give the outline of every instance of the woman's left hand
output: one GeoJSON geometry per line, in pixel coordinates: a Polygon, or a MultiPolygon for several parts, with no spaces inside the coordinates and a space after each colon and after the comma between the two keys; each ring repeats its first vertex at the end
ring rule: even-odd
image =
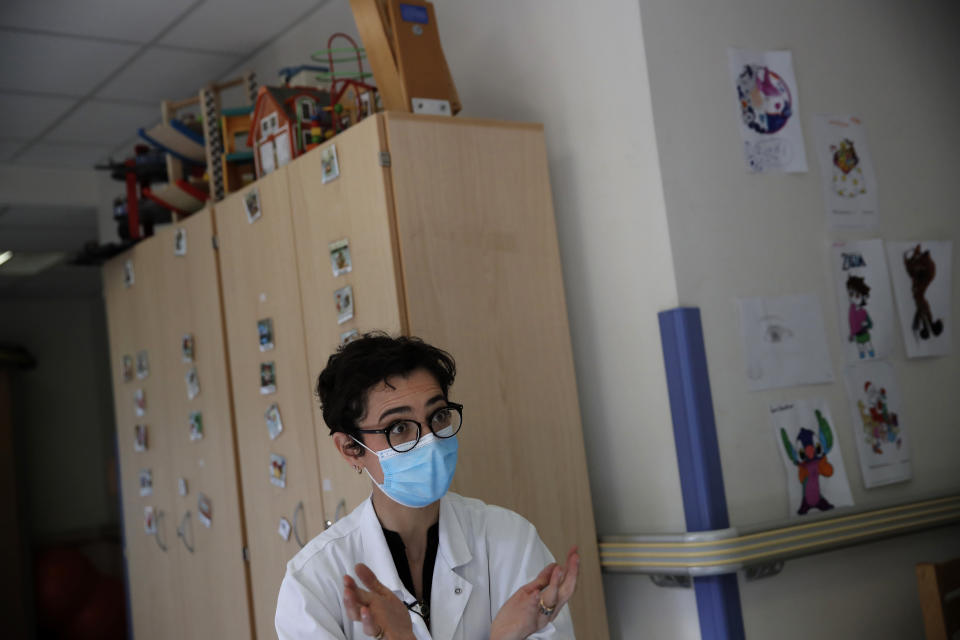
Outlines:
{"type": "Polygon", "coordinates": [[[388,640],[408,640],[415,639],[408,609],[396,595],[379,582],[374,573],[363,563],[355,566],[356,573],[368,590],[361,589],[349,575],[344,575],[344,603],[349,619],[362,623],[364,633],[373,638],[384,638],[388,640]]]}
{"type": "Polygon", "coordinates": [[[518,589],[504,604],[496,616],[491,627],[491,640],[521,640],[541,629],[554,620],[575,592],[580,560],[576,545],[568,553],[565,566],[560,566],[555,563],[548,564],[534,580],[518,589]]]}

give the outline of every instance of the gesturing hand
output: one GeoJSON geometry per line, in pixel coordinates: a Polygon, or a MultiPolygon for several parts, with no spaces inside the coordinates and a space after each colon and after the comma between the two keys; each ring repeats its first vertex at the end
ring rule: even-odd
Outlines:
{"type": "Polygon", "coordinates": [[[548,564],[534,580],[518,589],[502,606],[491,626],[491,640],[521,640],[541,629],[554,620],[573,594],[575,590],[579,569],[580,558],[575,545],[568,554],[565,566],[561,567],[555,563],[548,564]]]}
{"type": "Polygon", "coordinates": [[[355,566],[356,573],[368,590],[361,589],[349,575],[344,575],[344,603],[349,619],[362,623],[364,633],[372,638],[394,640],[409,640],[415,638],[408,610],[401,600],[392,592],[379,582],[376,576],[366,565],[361,563],[355,566]]]}

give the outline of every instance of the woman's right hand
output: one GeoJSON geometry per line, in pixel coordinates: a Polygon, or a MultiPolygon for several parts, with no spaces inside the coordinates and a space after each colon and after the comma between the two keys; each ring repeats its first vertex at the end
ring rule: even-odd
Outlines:
{"type": "Polygon", "coordinates": [[[355,566],[356,573],[368,590],[361,589],[349,575],[344,575],[344,603],[349,619],[362,623],[364,633],[373,638],[383,638],[389,640],[415,640],[408,609],[396,595],[379,582],[376,576],[366,565],[361,563],[355,566]]]}

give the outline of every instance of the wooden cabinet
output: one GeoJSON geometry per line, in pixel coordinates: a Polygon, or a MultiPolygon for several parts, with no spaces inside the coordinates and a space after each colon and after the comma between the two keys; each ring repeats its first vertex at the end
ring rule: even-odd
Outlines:
{"type": "Polygon", "coordinates": [[[136,638],[250,638],[249,582],[243,557],[245,531],[238,484],[232,406],[222,322],[218,268],[211,241],[213,234],[211,210],[205,210],[141,243],[104,267],[104,282],[110,338],[120,458],[126,550],[134,631],[136,638]],[[123,355],[135,358],[140,350],[148,353],[149,375],[126,382],[121,372],[123,355]],[[148,434],[147,451],[134,451],[134,425],[147,424],[148,434]],[[204,435],[199,440],[190,438],[189,417],[195,411],[201,415],[204,435]],[[157,534],[145,533],[144,508],[149,505],[157,511],[157,534]],[[213,509],[209,528],[202,523],[197,510],[201,492],[213,509]],[[139,495],[139,473],[148,468],[152,475],[152,496],[139,495]],[[200,393],[188,399],[186,375],[196,367],[200,393]],[[181,342],[188,333],[194,340],[194,362],[184,362],[181,342]],[[147,412],[140,418],[134,412],[134,390],[143,388],[147,412]],[[179,228],[186,234],[187,254],[174,255],[174,235],[179,228]],[[134,284],[124,286],[124,262],[133,265],[134,284]],[[180,495],[180,478],[185,481],[186,495],[180,495]]]}
{"type": "MultiPolygon", "coordinates": [[[[459,370],[451,397],[465,406],[459,460],[452,490],[518,511],[533,523],[552,552],[562,559],[571,544],[579,544],[582,556],[580,585],[571,606],[578,638],[607,637],[605,609],[543,135],[542,126],[388,113],[362,122],[335,139],[341,177],[323,185],[320,153],[307,154],[288,167],[310,378],[314,381],[347,328],[398,330],[420,337],[453,353],[459,370]],[[346,276],[332,277],[328,244],[345,238],[349,240],[354,268],[346,276]],[[338,326],[332,292],[346,284],[352,285],[356,318],[338,326]]],[[[314,411],[326,514],[343,499],[349,511],[369,493],[369,479],[356,476],[336,453],[316,405],[314,411]]]]}
{"type": "Polygon", "coordinates": [[[305,336],[287,180],[287,168],[281,168],[216,205],[216,213],[224,306],[234,395],[242,484],[247,516],[247,533],[257,636],[263,638],[275,637],[274,618],[277,596],[287,561],[311,538],[323,531],[324,519],[317,459],[316,434],[312,414],[313,395],[304,350],[305,336]],[[285,488],[270,483],[271,454],[284,457],[286,464],[285,488]],[[283,430],[274,440],[269,437],[265,415],[272,403],[278,406],[283,430]],[[261,394],[260,365],[274,363],[276,392],[261,394]],[[261,351],[258,331],[259,320],[271,320],[273,349],[261,351]],[[260,217],[249,223],[245,202],[256,191],[260,217]],[[286,540],[277,532],[282,517],[293,529],[286,540]]]}
{"type": "MultiPolygon", "coordinates": [[[[315,379],[348,330],[414,334],[454,354],[459,368],[451,398],[466,405],[454,491],[517,511],[532,521],[553,553],[562,558],[571,544],[578,544],[583,558],[579,589],[571,605],[578,638],[605,638],[608,634],[542,126],[389,113],[372,117],[214,206],[218,261],[204,238],[213,225],[208,210],[189,219],[190,253],[203,251],[203,264],[172,256],[172,229],[144,242],[106,267],[113,360],[119,372],[120,355],[148,347],[164,372],[162,385],[150,372],[148,395],[165,406],[150,406],[150,420],[162,419],[163,429],[146,453],[132,452],[132,390],[137,383],[117,382],[117,414],[126,492],[136,488],[137,470],[148,463],[159,469],[153,502],[163,507],[166,554],[143,532],[143,499],[124,493],[135,628],[147,637],[174,611],[188,628],[205,615],[197,603],[220,607],[229,594],[205,601],[183,590],[158,589],[157,583],[201,585],[209,593],[229,585],[239,615],[229,620],[212,615],[207,635],[273,637],[276,600],[285,565],[301,545],[369,496],[369,479],[357,475],[335,451],[314,394],[315,379]],[[193,404],[185,398],[185,365],[178,360],[178,333],[195,331],[202,396],[226,398],[226,405],[203,406],[210,432],[200,444],[185,439],[185,420],[193,404]],[[197,490],[214,492],[215,525],[208,531],[191,516],[194,550],[191,556],[174,532],[187,509],[195,510],[197,490]],[[330,244],[348,241],[353,269],[336,276],[331,265],[330,244]],[[236,529],[208,564],[194,563],[222,525],[236,529]],[[354,317],[340,322],[333,294],[350,286],[354,317]],[[340,175],[324,183],[322,155],[335,145],[340,175]],[[284,431],[271,439],[264,415],[272,404],[278,405],[284,431]],[[231,564],[239,541],[247,544],[249,580],[231,564]],[[226,348],[207,346],[219,326],[218,268],[226,348]],[[258,321],[271,319],[273,349],[260,350],[258,321]],[[122,262],[132,256],[137,269],[135,287],[122,287],[122,262]],[[261,394],[261,365],[273,363],[276,390],[261,394]],[[271,483],[271,462],[278,455],[285,461],[285,487],[271,483]],[[214,427],[232,420],[237,440],[212,440],[214,427]],[[176,476],[191,476],[190,497],[176,496],[176,476]],[[277,532],[283,519],[293,528],[287,540],[277,532]],[[233,450],[239,465],[227,464],[233,450]],[[154,610],[142,603],[157,598],[154,610]]],[[[169,625],[159,637],[190,634],[169,625]]]]}

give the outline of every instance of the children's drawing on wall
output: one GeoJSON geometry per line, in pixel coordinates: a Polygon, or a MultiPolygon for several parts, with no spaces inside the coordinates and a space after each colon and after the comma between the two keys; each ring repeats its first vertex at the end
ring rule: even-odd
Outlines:
{"type": "Polygon", "coordinates": [[[812,510],[824,512],[840,507],[854,505],[833,421],[826,402],[821,399],[796,401],[771,407],[771,420],[778,449],[786,471],[789,500],[788,505],[791,515],[804,516],[812,510]]]}
{"type": "Polygon", "coordinates": [[[818,298],[813,293],[780,297],[739,299],[741,330],[746,367],[748,389],[753,391],[801,385],[831,382],[834,378],[827,343],[821,306],[818,298]]]}
{"type": "Polygon", "coordinates": [[[927,242],[887,242],[887,253],[890,263],[895,296],[907,354],[909,358],[945,355],[951,351],[951,293],[952,241],[931,241],[927,242]]]}
{"type": "Polygon", "coordinates": [[[882,240],[876,239],[833,244],[831,254],[831,267],[836,293],[841,338],[848,363],[852,363],[889,357],[892,353],[894,335],[893,324],[894,320],[893,301],[882,240]]]}
{"type": "Polygon", "coordinates": [[[807,172],[807,165],[799,116],[799,104],[797,86],[792,66],[792,54],[788,51],[755,52],[730,48],[728,52],[730,78],[737,96],[737,115],[748,169],[752,172],[807,172]]]}
{"type": "Polygon", "coordinates": [[[865,132],[861,120],[854,116],[817,115],[814,119],[814,136],[818,161],[820,165],[826,213],[830,225],[834,227],[864,228],[875,225],[878,219],[877,206],[877,183],[871,155],[868,149],[865,132]]]}
{"type": "Polygon", "coordinates": [[[853,420],[855,438],[865,487],[869,488],[906,480],[911,477],[910,452],[908,436],[901,411],[900,395],[893,368],[889,363],[877,362],[848,367],[845,373],[845,383],[853,420]]]}

